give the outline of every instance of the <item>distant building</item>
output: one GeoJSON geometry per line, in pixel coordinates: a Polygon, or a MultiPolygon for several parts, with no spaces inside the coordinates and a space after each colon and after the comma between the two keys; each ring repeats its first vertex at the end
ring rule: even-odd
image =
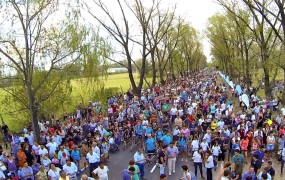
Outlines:
{"type": "Polygon", "coordinates": [[[106,71],[110,74],[115,73],[121,73],[128,72],[128,69],[126,68],[110,68],[106,71]]]}

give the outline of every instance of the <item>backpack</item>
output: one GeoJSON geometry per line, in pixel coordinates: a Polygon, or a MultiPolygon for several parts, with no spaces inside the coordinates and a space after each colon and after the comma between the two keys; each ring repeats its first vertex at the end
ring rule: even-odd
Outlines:
{"type": "Polygon", "coordinates": [[[189,172],[191,176],[191,180],[197,180],[197,178],[193,172],[189,171],[189,172]]]}

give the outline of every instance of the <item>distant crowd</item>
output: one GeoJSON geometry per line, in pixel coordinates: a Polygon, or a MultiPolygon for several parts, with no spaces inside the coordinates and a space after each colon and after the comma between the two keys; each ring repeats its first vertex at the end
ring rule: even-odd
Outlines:
{"type": "Polygon", "coordinates": [[[129,166],[122,170],[122,177],[117,179],[130,180],[146,179],[147,175],[144,170],[145,164],[154,161],[159,169],[160,180],[170,179],[176,172],[177,161],[183,161],[181,179],[189,180],[202,179],[213,180],[211,179],[260,180],[265,179],[270,180],[277,176],[274,167],[279,166],[282,174],[285,160],[285,150],[284,146],[285,138],[285,108],[280,108],[278,101],[270,101],[257,97],[252,86],[247,89],[245,83],[240,83],[242,90],[247,93],[250,102],[248,106],[238,97],[238,93],[223,82],[216,71],[204,70],[188,76],[183,76],[173,80],[167,80],[164,85],[158,85],[150,89],[144,90],[139,97],[130,90],[124,94],[118,94],[109,97],[106,102],[90,102],[86,107],[80,104],[73,115],[68,115],[64,112],[62,117],[53,114],[52,119],[39,121],[40,135],[36,142],[30,127],[25,127],[21,133],[12,133],[4,123],[1,128],[5,145],[0,147],[0,179],[39,180],[87,180],[94,179],[107,180],[112,170],[108,168],[109,156],[111,152],[121,149],[134,150],[133,159],[129,159],[129,166]],[[212,171],[218,169],[218,176],[214,178],[212,171]],[[249,163],[249,170],[243,167],[249,163]],[[194,171],[190,168],[194,163],[194,171]],[[107,109],[102,105],[107,103],[107,109]]]}

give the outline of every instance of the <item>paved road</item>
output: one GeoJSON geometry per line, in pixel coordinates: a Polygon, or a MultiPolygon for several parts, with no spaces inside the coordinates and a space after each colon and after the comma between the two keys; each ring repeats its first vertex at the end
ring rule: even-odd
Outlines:
{"type": "MultiPolygon", "coordinates": [[[[122,147],[121,150],[113,153],[110,153],[110,157],[109,161],[107,165],[110,170],[109,175],[109,180],[121,180],[122,178],[122,171],[128,167],[128,162],[132,159],[135,152],[135,150],[134,149],[131,153],[130,150],[122,150],[122,147]]],[[[190,171],[194,172],[194,167],[193,162],[185,162],[185,159],[182,163],[181,158],[179,158],[176,164],[176,173],[171,175],[172,176],[168,176],[168,180],[178,180],[182,175],[181,165],[187,165],[190,169],[190,171]]],[[[159,168],[156,168],[153,173],[150,173],[151,169],[153,168],[154,164],[149,165],[151,166],[146,165],[145,168],[145,178],[148,180],[159,180],[159,168]]],[[[280,164],[278,164],[275,160],[274,165],[274,167],[276,171],[276,174],[274,180],[278,180],[285,179],[285,175],[281,176],[280,173],[280,164]]],[[[215,172],[213,169],[213,180],[217,180],[217,174],[219,170],[219,166],[215,172]]],[[[206,179],[206,170],[207,169],[203,168],[203,174],[206,179]]],[[[245,172],[248,168],[250,163],[249,163],[245,166],[244,170],[245,172]]],[[[201,180],[200,174],[198,170],[198,179],[201,180]]],[[[168,175],[168,168],[166,167],[165,173],[168,175]]],[[[89,174],[89,170],[84,172],[85,173],[89,174]]],[[[265,164],[267,163],[263,163],[263,167],[265,164]]]]}

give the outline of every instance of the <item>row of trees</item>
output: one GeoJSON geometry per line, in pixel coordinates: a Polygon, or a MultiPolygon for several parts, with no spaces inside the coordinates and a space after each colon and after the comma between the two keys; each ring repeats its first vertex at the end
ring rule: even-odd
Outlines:
{"type": "MultiPolygon", "coordinates": [[[[224,0],[216,0],[220,5],[224,7],[225,13],[217,14],[210,18],[207,30],[207,34],[212,45],[212,49],[213,61],[216,66],[237,81],[243,80],[246,84],[248,88],[253,80],[253,79],[260,71],[262,68],[265,93],[267,99],[272,99],[272,90],[271,81],[274,82],[279,70],[281,69],[285,72],[284,66],[285,64],[284,58],[285,53],[284,48],[285,29],[284,0],[244,0],[240,1],[236,0],[232,0],[228,1],[224,0]]],[[[285,103],[285,91],[283,91],[282,98],[283,105],[285,103]]]]}
{"type": "Polygon", "coordinates": [[[199,36],[195,29],[175,15],[175,9],[161,9],[161,2],[157,0],[152,0],[143,3],[138,0],[128,1],[116,0],[120,14],[114,15],[111,9],[100,0],[81,2],[83,1],[39,0],[29,0],[23,1],[7,0],[0,3],[0,38],[1,76],[0,83],[1,89],[5,91],[5,97],[3,101],[5,108],[22,116],[26,115],[30,118],[36,139],[39,135],[39,129],[38,124],[39,116],[61,108],[65,104],[71,104],[72,100],[70,95],[73,87],[70,82],[70,78],[86,78],[80,83],[89,83],[100,84],[99,77],[106,74],[109,62],[114,62],[127,68],[131,84],[135,93],[140,94],[145,82],[148,87],[154,86],[158,81],[163,84],[169,73],[174,78],[188,71],[198,70],[206,65],[206,58],[203,54],[199,36]],[[109,34],[108,38],[100,38],[97,23],[91,24],[84,23],[83,11],[88,13],[92,18],[98,22],[109,34]],[[134,61],[133,47],[140,50],[140,61],[134,61]],[[152,79],[149,83],[146,78],[146,67],[148,63],[152,79]],[[140,76],[138,83],[134,77],[134,68],[138,69],[140,76]],[[113,57],[118,54],[123,55],[121,59],[126,59],[126,63],[113,57]],[[101,17],[99,15],[105,16],[105,20],[101,17]],[[117,47],[112,45],[117,42],[117,47]]]}
{"type": "MultiPolygon", "coordinates": [[[[127,68],[130,80],[133,90],[136,94],[140,95],[144,82],[150,87],[156,86],[157,80],[163,85],[169,73],[173,79],[178,75],[181,75],[188,70],[192,71],[197,70],[206,65],[206,58],[203,54],[203,51],[200,39],[195,29],[191,27],[188,23],[184,22],[182,18],[175,16],[175,7],[166,9],[161,8],[162,4],[161,0],[152,0],[143,2],[139,0],[127,1],[116,0],[118,10],[120,11],[115,15],[113,14],[109,4],[105,4],[102,0],[92,0],[98,9],[98,11],[94,11],[91,8],[87,10],[91,16],[99,22],[110,35],[114,41],[118,43],[121,49],[115,53],[120,53],[126,58],[126,63],[117,59],[109,58],[109,60],[127,68]],[[134,60],[132,49],[134,47],[140,49],[140,56],[139,61],[134,60]],[[146,71],[149,63],[151,67],[151,75],[152,79],[149,83],[146,78],[146,71]],[[133,65],[139,71],[140,77],[139,82],[136,82],[134,76],[134,70],[133,65]],[[103,14],[107,17],[107,21],[103,21],[99,14],[103,14]],[[132,27],[136,27],[137,31],[132,29],[132,27]],[[132,18],[135,19],[132,25],[132,18]]],[[[112,4],[112,8],[114,8],[115,4],[112,4]]]]}

